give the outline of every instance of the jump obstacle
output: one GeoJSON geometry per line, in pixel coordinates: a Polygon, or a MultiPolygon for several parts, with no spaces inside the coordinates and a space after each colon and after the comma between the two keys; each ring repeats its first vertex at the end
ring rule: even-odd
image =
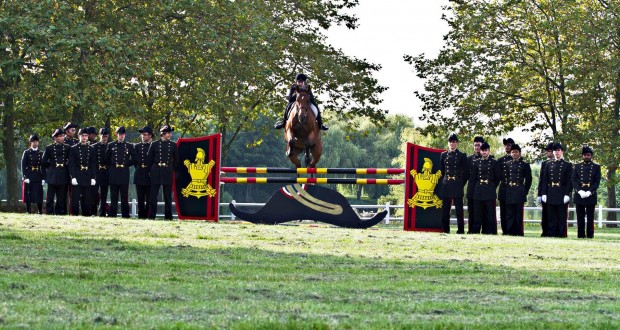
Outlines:
{"type": "Polygon", "coordinates": [[[191,198],[207,198],[207,206],[206,217],[201,212],[182,215],[178,207],[179,219],[197,219],[218,221],[220,188],[221,184],[288,184],[274,193],[262,209],[255,213],[250,213],[239,210],[232,204],[228,205],[237,218],[256,223],[273,224],[297,220],[314,220],[351,228],[367,228],[383,220],[388,211],[379,212],[371,219],[362,219],[354,211],[344,196],[328,188],[315,186],[316,184],[399,185],[405,184],[405,230],[414,230],[437,231],[441,230],[441,224],[434,221],[416,226],[416,212],[423,215],[433,211],[433,218],[438,219],[436,212],[440,212],[441,205],[436,195],[438,160],[441,150],[426,148],[407,143],[407,168],[290,168],[268,167],[220,167],[221,134],[211,136],[186,139],[182,138],[177,141],[181,163],[186,166],[187,170],[181,168],[176,172],[175,199],[180,199],[179,195],[184,195],[180,204],[186,204],[188,209],[203,208],[204,203],[191,198]],[[366,175],[397,175],[407,173],[403,179],[357,178],[341,178],[314,177],[309,178],[291,177],[220,177],[225,173],[248,174],[343,174],[366,175]]]}

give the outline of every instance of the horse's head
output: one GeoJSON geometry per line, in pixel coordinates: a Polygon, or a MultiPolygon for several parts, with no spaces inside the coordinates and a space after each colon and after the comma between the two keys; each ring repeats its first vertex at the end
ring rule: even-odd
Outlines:
{"type": "Polygon", "coordinates": [[[310,110],[310,98],[309,89],[296,86],[296,103],[298,111],[298,120],[303,124],[305,124],[308,113],[310,110]]]}

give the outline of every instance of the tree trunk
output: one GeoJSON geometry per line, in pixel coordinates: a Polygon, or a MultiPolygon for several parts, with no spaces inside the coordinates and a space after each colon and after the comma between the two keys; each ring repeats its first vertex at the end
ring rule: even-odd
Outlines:
{"type": "Polygon", "coordinates": [[[18,179],[17,163],[15,145],[15,125],[14,102],[14,97],[10,92],[4,95],[4,113],[2,125],[4,132],[4,138],[2,142],[5,162],[7,170],[7,187],[6,187],[8,196],[7,201],[7,209],[11,211],[16,211],[18,207],[19,194],[18,179]]]}

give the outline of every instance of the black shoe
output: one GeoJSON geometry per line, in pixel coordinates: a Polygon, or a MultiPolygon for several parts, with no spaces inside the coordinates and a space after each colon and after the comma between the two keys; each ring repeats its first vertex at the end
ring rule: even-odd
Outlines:
{"type": "Polygon", "coordinates": [[[457,234],[465,234],[465,232],[461,230],[457,231],[457,234]]]}
{"type": "Polygon", "coordinates": [[[282,129],[284,126],[285,122],[283,120],[279,120],[274,126],[275,129],[282,129]]]}
{"type": "Polygon", "coordinates": [[[320,124],[321,130],[327,131],[329,128],[329,126],[325,124],[321,124],[321,126],[320,124]]]}

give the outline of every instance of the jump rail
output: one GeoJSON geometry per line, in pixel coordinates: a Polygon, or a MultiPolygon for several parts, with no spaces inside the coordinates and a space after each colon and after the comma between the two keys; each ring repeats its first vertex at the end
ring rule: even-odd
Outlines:
{"type": "Polygon", "coordinates": [[[263,178],[257,177],[240,178],[236,177],[222,177],[219,182],[226,183],[239,183],[244,184],[253,183],[257,184],[276,183],[287,183],[308,184],[312,183],[321,184],[354,184],[363,185],[367,184],[388,185],[393,185],[404,184],[406,180],[400,179],[367,179],[345,178],[296,178],[274,177],[267,177],[263,178]]]}
{"type": "Polygon", "coordinates": [[[382,174],[401,174],[405,173],[405,169],[401,168],[296,168],[282,168],[260,167],[223,167],[219,170],[224,173],[256,173],[260,174],[269,173],[285,173],[308,174],[382,174]]]}

